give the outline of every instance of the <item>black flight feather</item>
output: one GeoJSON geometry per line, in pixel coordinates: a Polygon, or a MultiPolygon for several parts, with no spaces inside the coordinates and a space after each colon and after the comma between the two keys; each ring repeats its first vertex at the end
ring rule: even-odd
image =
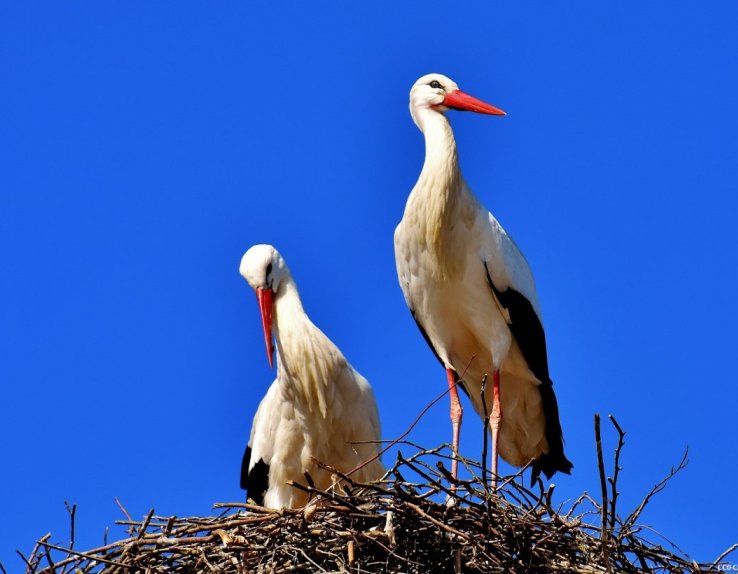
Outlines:
{"type": "Polygon", "coordinates": [[[265,463],[263,459],[260,459],[249,472],[249,467],[252,450],[250,446],[247,446],[242,461],[240,480],[240,487],[246,491],[247,497],[253,500],[257,505],[263,505],[264,501],[264,496],[267,490],[268,486],[269,465],[265,463]]]}
{"type": "Polygon", "coordinates": [[[510,319],[508,326],[520,349],[529,368],[540,382],[539,388],[545,420],[545,433],[550,452],[541,455],[532,464],[531,484],[535,482],[542,471],[549,480],[557,470],[569,474],[573,466],[563,453],[563,439],[559,416],[558,406],[549,374],[545,335],[542,325],[530,301],[521,293],[511,288],[500,290],[495,285],[484,261],[485,270],[488,283],[500,305],[508,311],[510,319]]]}

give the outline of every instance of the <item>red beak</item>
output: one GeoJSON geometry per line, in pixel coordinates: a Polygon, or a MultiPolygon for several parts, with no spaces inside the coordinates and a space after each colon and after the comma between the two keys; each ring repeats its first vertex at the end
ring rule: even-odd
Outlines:
{"type": "Polygon", "coordinates": [[[448,108],[465,111],[471,111],[483,114],[494,115],[507,115],[504,111],[459,90],[454,91],[454,92],[447,94],[442,104],[448,108]]]}
{"type": "Polygon", "coordinates": [[[273,291],[269,288],[257,288],[256,293],[261,315],[263,329],[270,368],[273,368],[273,360],[274,348],[272,332],[273,291]]]}

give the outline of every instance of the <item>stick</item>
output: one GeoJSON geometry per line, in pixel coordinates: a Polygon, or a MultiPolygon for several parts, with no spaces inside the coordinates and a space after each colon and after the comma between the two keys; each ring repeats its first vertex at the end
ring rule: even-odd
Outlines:
{"type": "Polygon", "coordinates": [[[603,558],[607,566],[607,571],[611,572],[609,561],[607,527],[608,521],[607,512],[608,500],[606,480],[602,449],[600,426],[600,416],[597,412],[594,416],[595,436],[597,453],[598,465],[601,487],[602,502],[601,507],[601,533],[600,537],[602,546],[602,552],[603,558]]]}
{"type": "MultiPolygon", "coordinates": [[[[116,503],[121,510],[129,521],[133,521],[132,517],[131,516],[125,508],[117,497],[113,497],[116,503]]],[[[134,527],[132,525],[128,530],[129,535],[132,535],[134,531],[134,527]]]]}
{"type": "Polygon", "coordinates": [[[66,508],[70,515],[70,549],[74,547],[75,537],[75,519],[77,504],[71,506],[71,508],[69,504],[66,500],[64,503],[66,508]]]}
{"type": "Polygon", "coordinates": [[[624,443],[625,433],[612,415],[607,415],[611,422],[615,427],[618,433],[618,444],[615,450],[613,477],[608,479],[611,487],[610,518],[610,529],[614,530],[617,515],[616,510],[616,504],[619,493],[617,489],[617,482],[620,470],[623,470],[620,466],[620,456],[624,443]]]}
{"type": "Polygon", "coordinates": [[[628,528],[632,527],[654,495],[662,491],[670,479],[687,466],[688,462],[688,448],[686,448],[683,456],[679,464],[676,468],[672,467],[668,475],[658,482],[644,498],[636,509],[629,515],[624,524],[624,528],[628,528]]]}
{"type": "Polygon", "coordinates": [[[711,570],[716,568],[724,558],[730,554],[738,548],[738,543],[736,543],[723,552],[711,565],[711,570]]]}
{"type": "Polygon", "coordinates": [[[100,562],[111,565],[122,567],[126,569],[130,569],[130,565],[103,558],[98,555],[89,554],[58,546],[44,541],[43,544],[49,548],[53,549],[84,558],[88,560],[100,562]]]}
{"type": "Polygon", "coordinates": [[[146,516],[144,521],[141,525],[138,532],[137,539],[141,539],[145,532],[148,527],[154,513],[153,507],[146,516]]]}

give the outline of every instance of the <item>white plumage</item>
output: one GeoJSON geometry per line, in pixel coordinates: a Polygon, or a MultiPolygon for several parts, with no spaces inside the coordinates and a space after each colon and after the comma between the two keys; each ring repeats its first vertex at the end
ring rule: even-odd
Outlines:
{"type": "MultiPolygon", "coordinates": [[[[256,245],[249,249],[241,260],[240,273],[257,293],[270,363],[272,354],[272,328],[277,354],[277,377],[260,404],[253,422],[251,434],[242,465],[241,483],[248,497],[265,506],[275,508],[304,506],[308,499],[305,493],[288,485],[288,480],[306,484],[304,473],[308,472],[318,489],[331,486],[332,475],[316,466],[314,459],[346,473],[378,454],[379,444],[358,444],[359,441],[379,441],[380,424],[373,392],[368,382],[349,364],[336,346],[313,324],[305,313],[294,281],[282,256],[271,245],[256,245]]],[[[384,466],[376,459],[351,475],[359,482],[378,479],[384,472],[384,466]]]]}
{"type": "Polygon", "coordinates": [[[459,168],[453,132],[444,114],[448,109],[460,109],[504,116],[502,111],[460,91],[453,81],[441,74],[430,74],[419,79],[410,92],[410,109],[413,119],[426,138],[426,157],[420,176],[408,199],[403,217],[395,232],[395,249],[398,277],[407,303],[427,341],[447,371],[451,393],[451,416],[454,429],[453,446],[457,449],[462,412],[454,383],[463,373],[462,389],[467,391],[477,412],[483,414],[481,387],[484,376],[489,377],[485,398],[493,441],[493,472],[497,473],[496,452],[513,465],[522,466],[533,460],[533,479],[541,470],[549,477],[557,470],[569,473],[572,464],[565,457],[556,401],[548,371],[545,342],[536,290],[531,271],[521,252],[493,215],[482,206],[466,184],[459,168]]]}

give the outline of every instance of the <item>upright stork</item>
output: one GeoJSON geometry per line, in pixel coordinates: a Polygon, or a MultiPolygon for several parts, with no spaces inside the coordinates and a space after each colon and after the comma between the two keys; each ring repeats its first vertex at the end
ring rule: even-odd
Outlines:
{"type": "MultiPolygon", "coordinates": [[[[304,473],[309,473],[317,488],[324,489],[331,486],[332,474],[317,465],[316,459],[346,474],[375,456],[379,451],[380,425],[376,402],[370,385],[347,361],[336,346],[310,320],[303,309],[296,285],[284,260],[272,245],[255,245],[246,252],[241,261],[240,273],[256,292],[269,361],[271,367],[276,341],[277,377],[258,407],[241,467],[241,486],[256,503],[273,508],[294,508],[304,506],[308,500],[307,493],[289,486],[288,481],[306,483],[304,473]]],[[[382,463],[377,458],[355,472],[351,477],[361,483],[379,478],[385,472],[382,463]]]]}
{"type": "MultiPolygon", "coordinates": [[[[454,450],[458,452],[462,410],[456,386],[466,391],[480,416],[487,409],[492,440],[492,473],[496,478],[498,454],[515,467],[532,463],[532,482],[543,472],[549,479],[557,470],[568,474],[573,466],[564,454],[558,407],[549,373],[545,338],[533,276],[522,253],[494,216],[483,207],[461,176],[453,132],[445,114],[450,108],[492,115],[505,115],[503,111],[459,90],[456,82],[438,73],[421,77],[410,91],[410,112],[415,123],[424,135],[426,148],[425,159],[420,176],[407,201],[405,211],[394,237],[397,271],[405,300],[424,337],[445,369],[450,392],[454,450]],[[485,406],[480,392],[486,376],[492,379],[485,392],[485,406]]],[[[457,474],[458,462],[454,460],[451,473],[457,474]]]]}

